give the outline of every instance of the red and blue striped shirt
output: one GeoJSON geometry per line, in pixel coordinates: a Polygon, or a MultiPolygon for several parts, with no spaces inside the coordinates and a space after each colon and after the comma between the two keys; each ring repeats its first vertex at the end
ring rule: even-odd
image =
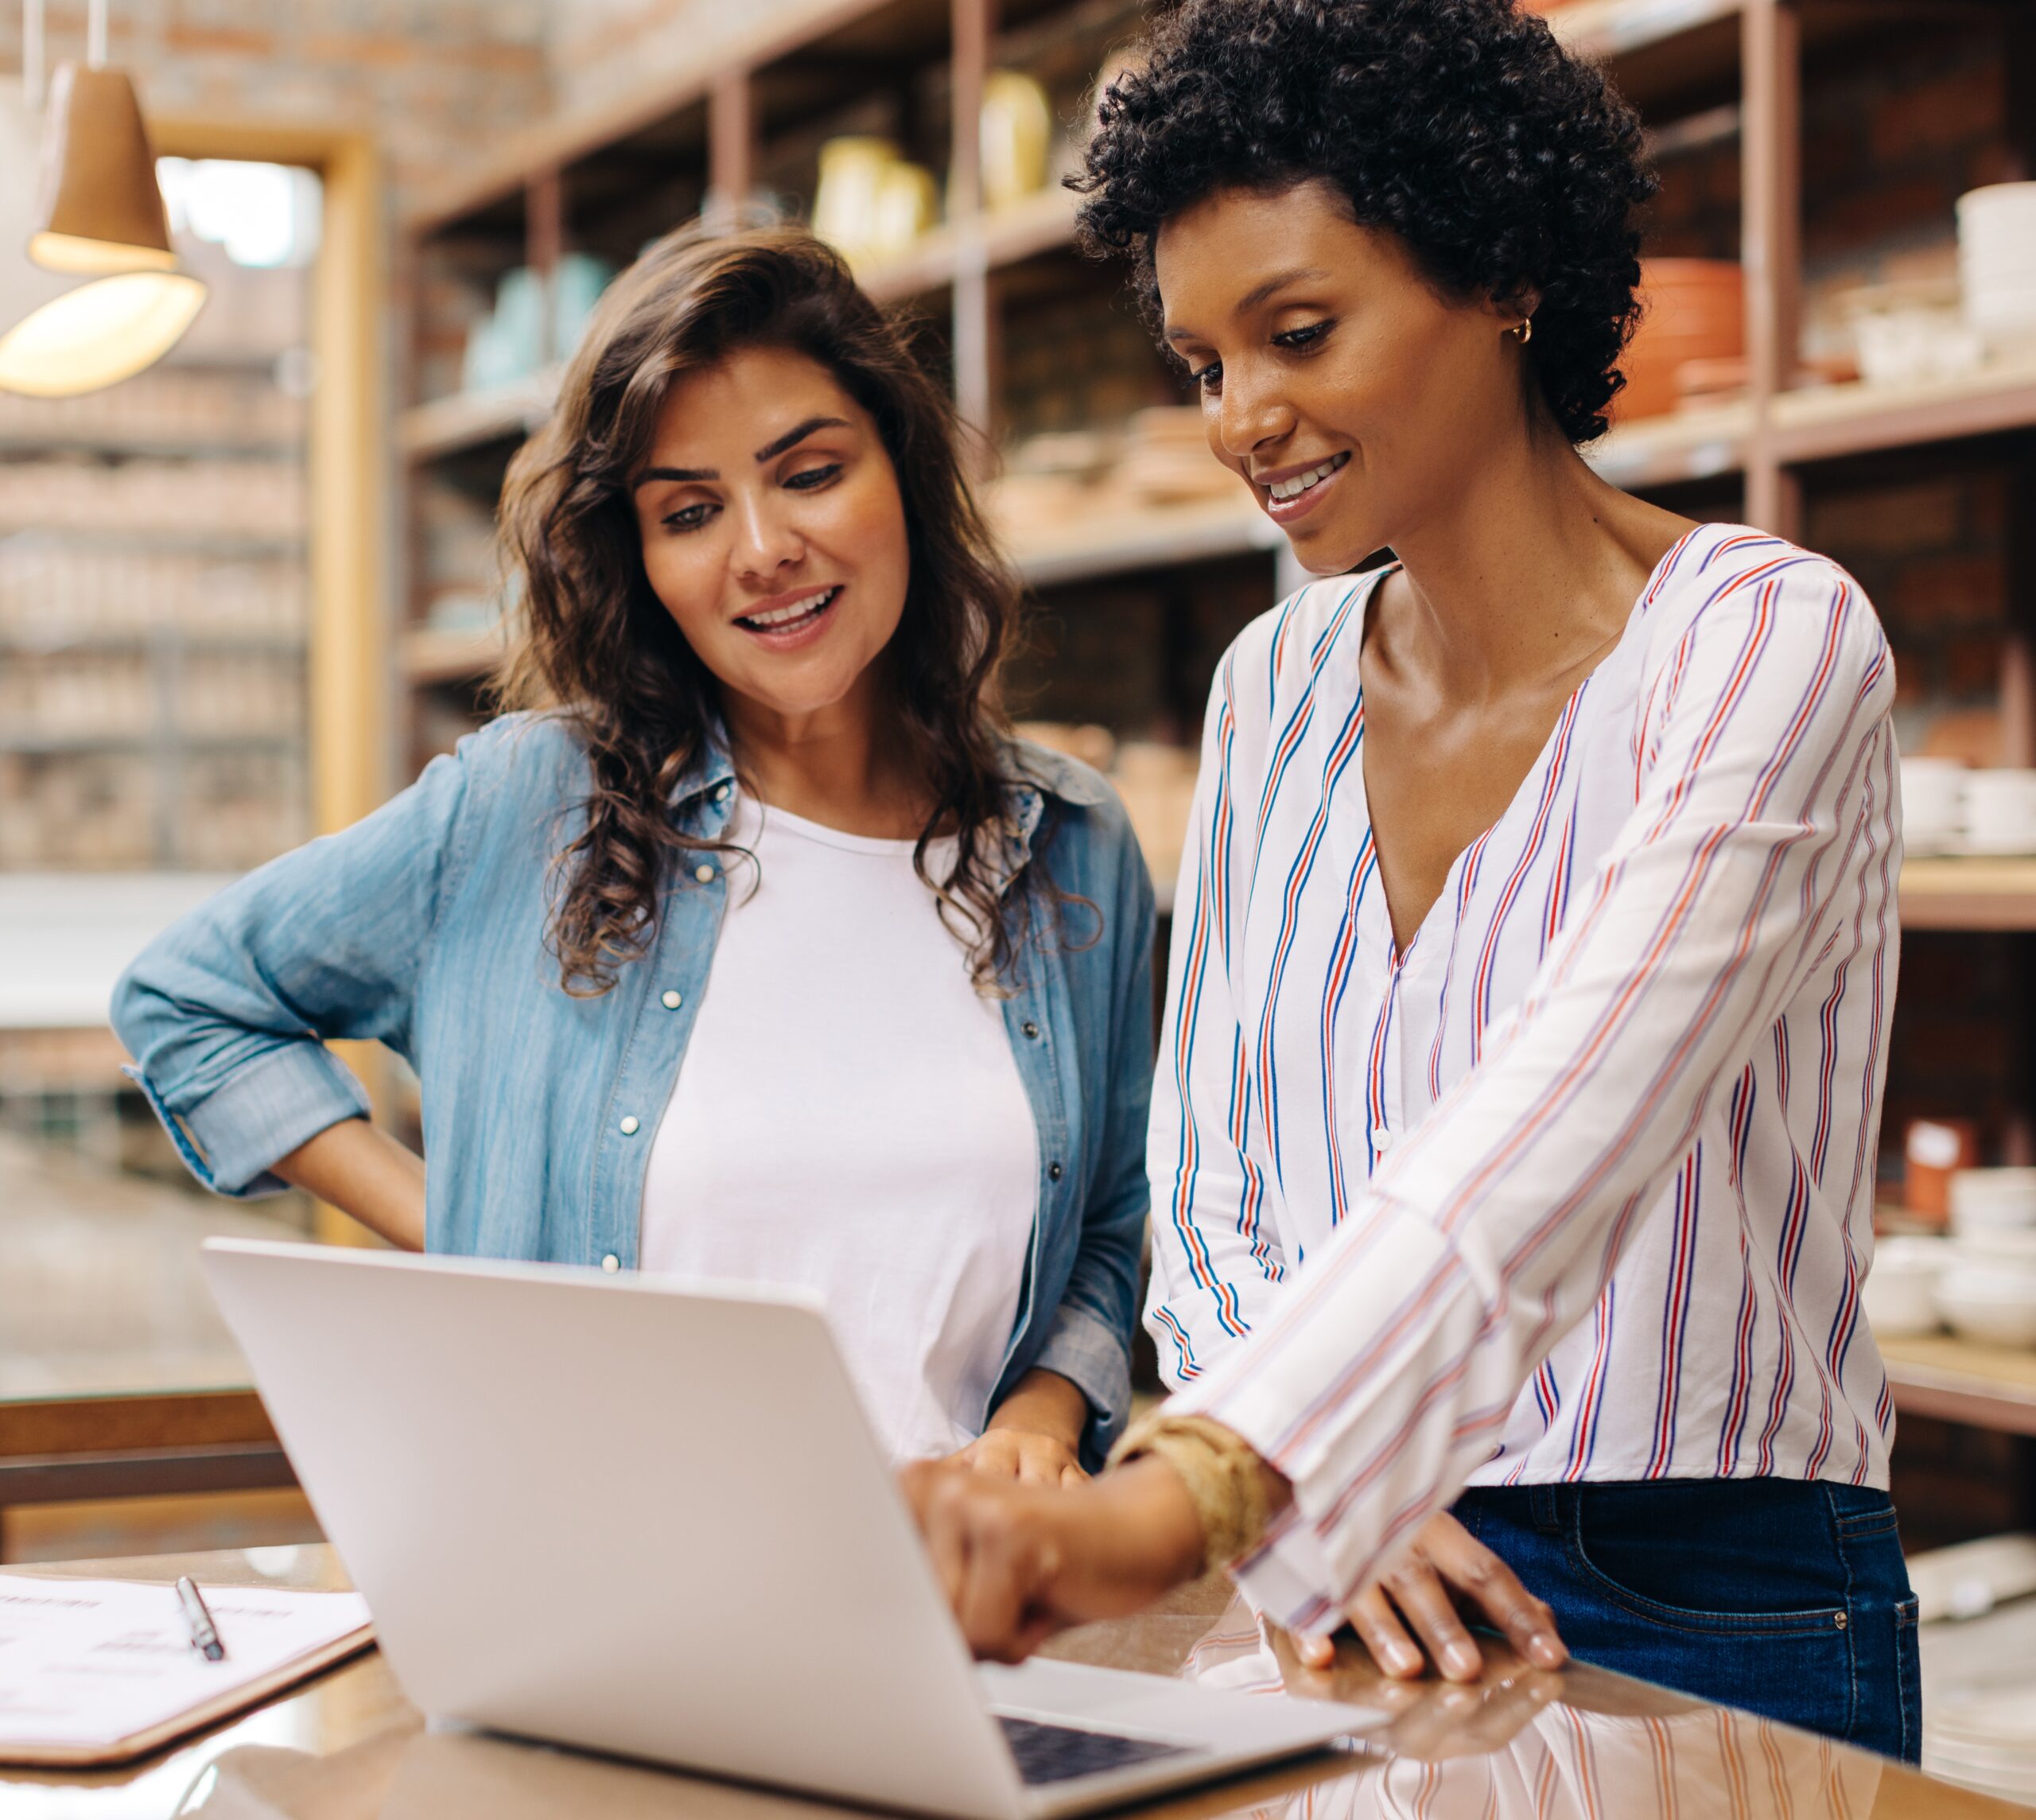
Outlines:
{"type": "Polygon", "coordinates": [[[1272,1615],[1306,1628],[1365,1580],[1461,1484],[1771,1475],[1884,1486],[1893,1410],[1859,1294],[1871,1257],[1875,1152],[1896,964],[1899,828],[1890,655],[1858,585],[1829,561],[1744,527],[1704,526],[1662,558],[1615,648],[1572,697],[1506,814],[1459,858],[1436,903],[1403,951],[1393,939],[1365,803],[1359,648],[1374,574],[1311,584],[1245,631],[1218,671],[1175,911],[1165,1040],[1150,1130],[1155,1266],[1148,1319],[1178,1402],[1233,1426],[1295,1484],[1296,1503],[1238,1576],[1272,1615]]]}

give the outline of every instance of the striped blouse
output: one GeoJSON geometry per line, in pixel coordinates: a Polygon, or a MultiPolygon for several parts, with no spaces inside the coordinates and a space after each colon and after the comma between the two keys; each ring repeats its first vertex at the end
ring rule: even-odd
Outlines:
{"type": "Polygon", "coordinates": [[[1180,1407],[1222,1420],[1292,1480],[1296,1501],[1238,1577],[1271,1616],[1310,1628],[1463,1484],[1770,1476],[1886,1485],[1892,1404],[1859,1295],[1870,1258],[1876,1143],[1896,962],[1899,838],[1890,655],[1859,586],[1829,561],[1743,527],[1704,526],[1691,531],[1656,568],[1617,646],[1571,698],[1506,812],[1456,860],[1438,900],[1404,951],[1395,945],[1366,806],[1358,650],[1377,573],[1309,585],[1245,632],[1219,669],[1175,908],[1166,1032],[1149,1138],[1155,1266],[1148,1316],[1180,1407]]]}

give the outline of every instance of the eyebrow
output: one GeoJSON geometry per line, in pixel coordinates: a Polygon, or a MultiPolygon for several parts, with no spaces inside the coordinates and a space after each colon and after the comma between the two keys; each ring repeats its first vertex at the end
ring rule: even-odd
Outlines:
{"type": "MultiPolygon", "coordinates": [[[[834,416],[818,415],[803,421],[754,453],[754,460],[760,464],[768,462],[822,429],[849,426],[847,420],[834,416]]],[[[638,487],[654,480],[686,483],[711,481],[720,478],[717,469],[687,469],[660,466],[645,469],[633,484],[638,487]]]]}
{"type": "MultiPolygon", "coordinates": [[[[1232,315],[1243,315],[1261,304],[1286,286],[1305,280],[1321,280],[1331,275],[1321,268],[1296,267],[1277,273],[1255,286],[1234,305],[1232,315]]],[[[1191,331],[1183,329],[1168,329],[1164,337],[1169,341],[1195,339],[1191,331]]]]}

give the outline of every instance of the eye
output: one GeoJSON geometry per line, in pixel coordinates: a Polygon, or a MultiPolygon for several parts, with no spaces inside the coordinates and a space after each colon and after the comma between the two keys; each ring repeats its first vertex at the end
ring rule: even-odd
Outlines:
{"type": "Polygon", "coordinates": [[[1272,338],[1276,344],[1295,351],[1306,350],[1319,344],[1335,325],[1333,319],[1326,319],[1321,321],[1281,332],[1272,338]]]}
{"type": "Polygon", "coordinates": [[[696,531],[703,527],[718,508],[713,504],[702,502],[686,506],[662,518],[659,523],[668,530],[683,532],[696,531]]]}
{"type": "Polygon", "coordinates": [[[1191,369],[1187,375],[1189,383],[1204,395],[1214,395],[1220,391],[1222,376],[1222,365],[1220,361],[1213,361],[1199,369],[1191,369]]]}
{"type": "Polygon", "coordinates": [[[834,462],[803,470],[787,476],[783,484],[786,487],[803,490],[815,490],[824,486],[841,473],[843,464],[834,462]]]}

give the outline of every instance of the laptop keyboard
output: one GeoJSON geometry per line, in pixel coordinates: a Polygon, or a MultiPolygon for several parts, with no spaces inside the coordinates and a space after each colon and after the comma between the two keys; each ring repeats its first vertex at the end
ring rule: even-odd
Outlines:
{"type": "Polygon", "coordinates": [[[1187,1747],[998,1715],[998,1721],[1024,1783],[1034,1786],[1059,1783],[1188,1752],[1187,1747]]]}

